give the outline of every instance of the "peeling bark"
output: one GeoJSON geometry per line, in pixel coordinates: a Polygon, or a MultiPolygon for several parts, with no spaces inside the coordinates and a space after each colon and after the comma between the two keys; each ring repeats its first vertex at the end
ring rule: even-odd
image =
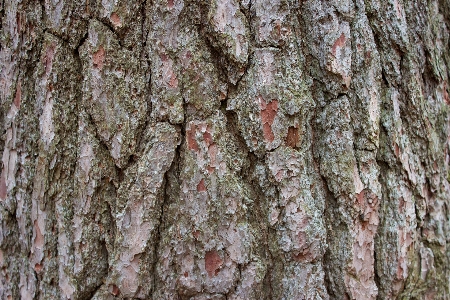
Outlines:
{"type": "Polygon", "coordinates": [[[217,0],[205,1],[177,0],[133,1],[113,0],[53,1],[0,1],[0,123],[3,129],[0,138],[0,299],[431,299],[450,298],[450,152],[449,41],[450,5],[446,0],[421,1],[335,0],[217,0]]]}

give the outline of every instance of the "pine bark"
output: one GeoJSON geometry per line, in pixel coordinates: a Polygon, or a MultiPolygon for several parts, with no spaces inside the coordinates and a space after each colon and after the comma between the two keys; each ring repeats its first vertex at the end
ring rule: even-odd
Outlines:
{"type": "Polygon", "coordinates": [[[446,0],[138,0],[1,0],[0,79],[1,172],[0,181],[0,299],[325,299],[450,299],[450,141],[449,52],[450,1],[446,0]]]}

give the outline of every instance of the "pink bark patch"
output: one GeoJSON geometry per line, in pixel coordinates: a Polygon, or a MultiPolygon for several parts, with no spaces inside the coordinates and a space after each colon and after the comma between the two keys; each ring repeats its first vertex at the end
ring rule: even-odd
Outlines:
{"type": "Polygon", "coordinates": [[[261,107],[261,118],[263,126],[263,132],[265,140],[269,142],[273,142],[274,138],[274,135],[272,131],[272,125],[276,116],[278,108],[278,101],[273,99],[270,103],[266,104],[262,102],[261,107]]]}
{"type": "Polygon", "coordinates": [[[197,191],[200,192],[204,192],[206,191],[206,187],[205,184],[204,179],[200,179],[202,180],[198,183],[197,187],[197,191]]]}
{"type": "Polygon", "coordinates": [[[214,166],[216,163],[218,151],[218,148],[216,144],[211,144],[208,148],[208,152],[210,160],[211,165],[214,166]]]}
{"type": "Polygon", "coordinates": [[[103,67],[105,58],[105,51],[103,47],[101,45],[98,50],[93,55],[93,65],[94,67],[99,69],[100,71],[103,67]]]}
{"type": "Polygon", "coordinates": [[[338,47],[342,48],[345,44],[346,42],[346,38],[343,32],[340,37],[336,40],[332,47],[332,54],[335,55],[336,55],[336,53],[337,47],[338,47]]]}
{"type": "Polygon", "coordinates": [[[357,201],[360,206],[362,206],[364,204],[365,198],[365,190],[362,190],[361,192],[356,195],[357,201]]]}
{"type": "Polygon", "coordinates": [[[5,200],[7,195],[7,190],[5,174],[5,170],[3,170],[0,179],[0,200],[5,200]]]}
{"type": "Polygon", "coordinates": [[[200,150],[197,142],[195,138],[195,135],[196,129],[194,124],[190,124],[190,126],[186,131],[186,135],[187,139],[188,149],[193,150],[196,152],[200,152],[198,151],[200,150]]]}
{"type": "Polygon", "coordinates": [[[168,0],[168,5],[167,5],[169,9],[173,8],[174,6],[174,1],[172,0],[168,0]]]}
{"type": "Polygon", "coordinates": [[[207,131],[203,134],[203,138],[207,146],[211,145],[213,140],[212,139],[212,135],[207,131]]]}
{"type": "Polygon", "coordinates": [[[115,13],[112,13],[110,17],[111,23],[112,23],[114,27],[121,27],[122,24],[121,19],[118,14],[114,12],[115,13]]]}
{"type": "Polygon", "coordinates": [[[37,219],[34,223],[35,231],[36,229],[36,234],[34,242],[36,248],[41,249],[43,249],[44,241],[44,236],[42,234],[38,224],[37,219]]]}
{"type": "Polygon", "coordinates": [[[218,271],[222,265],[223,261],[218,254],[217,251],[207,251],[205,255],[205,268],[207,272],[209,277],[212,277],[217,275],[218,271]]]}
{"type": "Polygon", "coordinates": [[[169,87],[174,89],[177,88],[178,84],[178,80],[176,74],[174,73],[173,66],[173,61],[165,54],[161,54],[161,59],[163,63],[163,71],[162,73],[164,81],[166,82],[169,87]]]}
{"type": "Polygon", "coordinates": [[[54,44],[56,43],[52,43],[46,50],[44,58],[44,63],[45,71],[46,75],[49,75],[52,69],[53,57],[54,59],[56,45],[54,44]]]}
{"type": "Polygon", "coordinates": [[[19,82],[17,86],[16,92],[14,100],[14,104],[17,109],[21,108],[20,107],[21,99],[21,83],[19,82]]]}

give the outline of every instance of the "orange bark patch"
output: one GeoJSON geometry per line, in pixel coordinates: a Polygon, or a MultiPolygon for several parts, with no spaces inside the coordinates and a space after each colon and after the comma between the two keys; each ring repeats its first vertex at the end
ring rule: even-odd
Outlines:
{"type": "Polygon", "coordinates": [[[209,277],[212,277],[217,275],[219,268],[223,265],[223,261],[218,254],[217,251],[207,251],[205,255],[205,268],[207,272],[209,277]]]}
{"type": "Polygon", "coordinates": [[[118,14],[114,12],[115,13],[112,13],[110,17],[111,23],[112,23],[114,27],[121,27],[122,24],[121,19],[118,14]]]}
{"type": "Polygon", "coordinates": [[[293,148],[297,147],[297,145],[299,142],[299,135],[298,128],[293,127],[289,127],[288,129],[288,133],[286,139],[286,145],[293,148]]]}
{"type": "Polygon", "coordinates": [[[14,104],[18,110],[20,108],[21,98],[21,83],[19,82],[17,86],[16,92],[14,100],[14,104]]]}
{"type": "Polygon", "coordinates": [[[103,47],[101,45],[98,50],[93,55],[93,66],[101,70],[103,68],[105,57],[105,51],[103,47]]]}
{"type": "Polygon", "coordinates": [[[198,183],[197,187],[197,191],[199,192],[203,192],[206,191],[206,187],[205,184],[204,179],[200,179],[202,180],[198,183]]]}
{"type": "Polygon", "coordinates": [[[273,142],[274,138],[274,135],[272,131],[272,125],[276,116],[278,108],[278,101],[276,100],[272,100],[271,102],[266,105],[265,106],[265,107],[261,109],[261,118],[263,126],[263,132],[265,140],[269,142],[273,142]]]}
{"type": "Polygon", "coordinates": [[[191,124],[189,128],[186,131],[186,135],[187,139],[188,149],[193,150],[196,152],[200,152],[198,151],[200,150],[197,142],[195,138],[195,131],[196,133],[195,125],[193,124],[191,124]]]}

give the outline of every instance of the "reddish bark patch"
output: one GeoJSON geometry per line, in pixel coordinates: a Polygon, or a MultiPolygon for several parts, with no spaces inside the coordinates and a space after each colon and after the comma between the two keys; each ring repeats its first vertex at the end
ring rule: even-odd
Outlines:
{"type": "Polygon", "coordinates": [[[195,131],[196,133],[195,125],[193,124],[191,124],[189,128],[186,131],[186,135],[187,139],[188,149],[193,150],[196,152],[200,152],[198,151],[200,150],[197,142],[195,138],[195,131]]]}
{"type": "Polygon", "coordinates": [[[21,108],[20,107],[21,99],[21,83],[19,82],[17,86],[16,92],[14,100],[14,104],[17,109],[21,108]]]}
{"type": "Polygon", "coordinates": [[[364,204],[365,198],[365,190],[363,190],[358,194],[356,196],[358,204],[362,206],[364,204]]]}
{"type": "Polygon", "coordinates": [[[286,139],[286,145],[293,148],[296,148],[299,142],[299,132],[298,128],[292,127],[292,126],[288,128],[288,133],[286,139]]]}
{"type": "Polygon", "coordinates": [[[217,251],[207,251],[205,255],[205,268],[207,272],[209,277],[212,277],[217,275],[218,271],[222,265],[223,261],[218,254],[217,251]]]}
{"type": "Polygon", "coordinates": [[[265,140],[269,142],[273,142],[274,138],[274,135],[272,131],[272,125],[276,116],[278,108],[278,101],[276,100],[272,100],[271,102],[266,105],[261,110],[261,118],[263,126],[263,132],[265,140]]]}
{"type": "Polygon", "coordinates": [[[200,231],[199,230],[195,230],[194,232],[193,230],[193,235],[196,240],[198,240],[198,239],[200,235],[200,231]]]}
{"type": "Polygon", "coordinates": [[[396,157],[398,158],[400,154],[400,150],[398,145],[395,143],[394,146],[394,152],[396,157]]]}
{"type": "Polygon", "coordinates": [[[43,265],[38,263],[36,263],[34,268],[37,273],[38,271],[38,273],[42,271],[43,267],[43,265]]]}
{"type": "Polygon", "coordinates": [[[343,32],[340,37],[336,40],[332,47],[332,54],[335,55],[336,55],[336,51],[337,47],[338,47],[342,48],[345,44],[346,42],[346,38],[343,32]]]}
{"type": "Polygon", "coordinates": [[[205,184],[204,179],[200,179],[202,180],[198,183],[197,187],[197,191],[200,192],[204,192],[206,191],[206,187],[205,184]]]}
{"type": "Polygon", "coordinates": [[[5,174],[5,170],[3,170],[0,179],[0,200],[5,200],[7,195],[7,190],[5,174]]]}
{"type": "Polygon", "coordinates": [[[113,12],[110,17],[111,23],[112,23],[114,27],[120,27],[122,24],[121,19],[117,13],[113,12]]]}
{"type": "Polygon", "coordinates": [[[93,55],[93,65],[94,67],[99,69],[100,71],[103,67],[105,58],[105,51],[103,47],[101,45],[98,50],[93,55]]]}
{"type": "Polygon", "coordinates": [[[120,290],[117,286],[113,284],[113,285],[110,286],[110,291],[112,295],[116,296],[120,294],[120,290]]]}
{"type": "Polygon", "coordinates": [[[168,0],[168,8],[170,9],[174,7],[174,0],[168,0]]]}
{"type": "Polygon", "coordinates": [[[203,134],[203,138],[207,146],[211,145],[213,141],[212,139],[212,135],[207,131],[203,134]]]}
{"type": "Polygon", "coordinates": [[[207,169],[208,173],[211,174],[214,172],[215,168],[214,166],[208,166],[207,169]]]}
{"type": "Polygon", "coordinates": [[[271,126],[267,123],[264,123],[263,126],[263,131],[264,137],[267,142],[273,142],[274,138],[274,134],[273,134],[271,126]]]}

